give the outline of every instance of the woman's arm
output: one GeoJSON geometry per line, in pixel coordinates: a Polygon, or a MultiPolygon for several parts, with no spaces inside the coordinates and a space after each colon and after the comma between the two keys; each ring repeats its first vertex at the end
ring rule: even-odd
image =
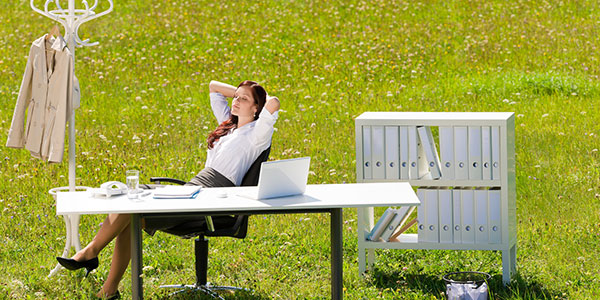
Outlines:
{"type": "Polygon", "coordinates": [[[220,93],[226,97],[233,98],[235,93],[236,88],[234,86],[224,83],[212,80],[209,84],[209,90],[212,94],[216,92],[220,93]]]}
{"type": "Polygon", "coordinates": [[[264,108],[266,108],[269,113],[272,114],[280,109],[280,102],[277,97],[273,96],[267,96],[267,99],[264,108]]]}
{"type": "Polygon", "coordinates": [[[253,141],[256,146],[262,147],[266,149],[271,141],[271,138],[274,131],[274,125],[278,117],[278,111],[280,107],[280,103],[277,97],[267,95],[267,99],[265,105],[262,110],[252,132],[251,141],[253,141]]]}
{"type": "Polygon", "coordinates": [[[211,81],[209,85],[210,97],[210,102],[213,113],[217,120],[218,125],[227,120],[231,117],[231,112],[226,97],[233,97],[236,89],[232,86],[216,81],[211,81]]]}

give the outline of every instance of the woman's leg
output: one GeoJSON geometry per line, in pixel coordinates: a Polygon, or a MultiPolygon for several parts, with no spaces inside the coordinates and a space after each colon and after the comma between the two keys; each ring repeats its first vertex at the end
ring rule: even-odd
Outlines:
{"type": "Polygon", "coordinates": [[[117,291],[119,283],[129,264],[131,256],[131,227],[129,224],[120,232],[116,238],[114,251],[108,276],[98,295],[100,297],[110,296],[114,295],[117,291]]]}
{"type": "Polygon", "coordinates": [[[97,257],[101,250],[107,246],[114,238],[118,236],[129,226],[131,218],[130,214],[109,214],[106,218],[93,240],[84,248],[75,254],[72,258],[77,261],[85,261],[97,257]]]}

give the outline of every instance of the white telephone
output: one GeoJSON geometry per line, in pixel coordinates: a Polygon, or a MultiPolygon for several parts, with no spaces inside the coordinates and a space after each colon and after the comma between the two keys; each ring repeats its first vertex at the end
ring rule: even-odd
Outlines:
{"type": "Polygon", "coordinates": [[[103,196],[108,197],[116,195],[126,194],[127,192],[127,188],[126,184],[123,183],[118,181],[110,181],[104,183],[99,187],[101,188],[92,189],[92,193],[96,196],[103,196]]]}

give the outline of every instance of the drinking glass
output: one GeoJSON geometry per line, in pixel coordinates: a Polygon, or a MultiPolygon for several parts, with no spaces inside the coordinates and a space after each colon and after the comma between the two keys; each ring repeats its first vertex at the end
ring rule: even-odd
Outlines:
{"type": "Polygon", "coordinates": [[[128,189],[127,194],[129,199],[138,199],[139,195],[141,191],[139,188],[139,171],[137,170],[127,170],[126,173],[126,184],[128,189]]]}

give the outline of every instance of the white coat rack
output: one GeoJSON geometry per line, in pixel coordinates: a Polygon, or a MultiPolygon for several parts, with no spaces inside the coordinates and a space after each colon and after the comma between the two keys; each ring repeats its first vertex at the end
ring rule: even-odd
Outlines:
{"type": "MultiPolygon", "coordinates": [[[[38,13],[62,24],[65,32],[64,36],[67,42],[67,47],[75,58],[75,48],[77,47],[98,45],[98,42],[90,43],[89,39],[81,40],[78,34],[79,25],[102,16],[111,12],[114,6],[112,0],[107,0],[110,5],[108,9],[99,13],[94,12],[98,4],[98,0],[94,0],[94,4],[90,7],[86,0],[82,0],[83,8],[75,8],[75,0],[68,0],[68,5],[66,9],[63,9],[60,4],[60,0],[47,0],[44,6],[44,10],[39,9],[34,5],[34,0],[30,0],[30,5],[33,10],[38,13]],[[52,3],[57,8],[50,11],[49,7],[52,3]]],[[[69,191],[84,190],[89,187],[76,186],[76,174],[75,121],[75,110],[70,113],[69,126],[69,172],[68,176],[69,180],[69,187],[60,187],[51,189],[49,193],[55,197],[57,192],[62,191],[69,191]]],[[[79,224],[80,216],[75,214],[64,216],[66,228],[66,244],[62,256],[67,258],[72,246],[77,251],[81,250],[81,246],[79,236],[79,224]]],[[[56,274],[61,268],[58,263],[48,276],[56,274]]]]}

